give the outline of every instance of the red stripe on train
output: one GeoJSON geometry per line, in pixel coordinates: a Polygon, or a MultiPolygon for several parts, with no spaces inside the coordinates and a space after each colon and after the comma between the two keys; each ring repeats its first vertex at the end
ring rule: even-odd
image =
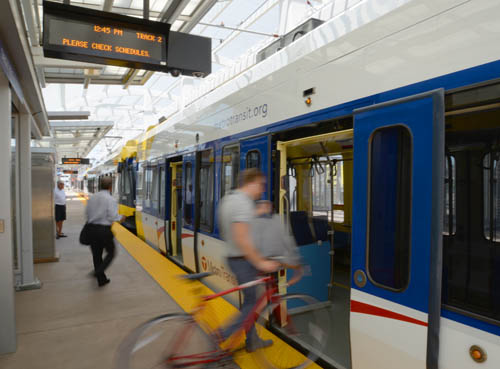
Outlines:
{"type": "Polygon", "coordinates": [[[429,323],[422,321],[418,320],[410,317],[381,308],[354,300],[351,300],[351,312],[359,313],[378,316],[393,319],[415,324],[427,327],[429,323]]]}
{"type": "Polygon", "coordinates": [[[191,234],[187,234],[183,233],[182,235],[181,233],[181,239],[190,238],[190,237],[194,237],[195,236],[191,234]]]}

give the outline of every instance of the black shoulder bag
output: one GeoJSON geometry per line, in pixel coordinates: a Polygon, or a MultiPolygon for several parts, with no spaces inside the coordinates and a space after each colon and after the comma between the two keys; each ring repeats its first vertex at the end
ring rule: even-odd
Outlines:
{"type": "Polygon", "coordinates": [[[83,245],[90,245],[91,241],[90,243],[91,236],[90,238],[90,225],[89,223],[85,223],[80,233],[79,240],[79,242],[83,245]]]}

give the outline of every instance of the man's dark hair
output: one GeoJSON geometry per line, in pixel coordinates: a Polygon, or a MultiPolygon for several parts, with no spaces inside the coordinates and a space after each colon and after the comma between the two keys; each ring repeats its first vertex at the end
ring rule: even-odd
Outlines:
{"type": "Polygon", "coordinates": [[[265,174],[256,168],[249,168],[251,169],[247,169],[240,173],[240,185],[241,187],[254,182],[260,179],[265,179],[265,174]]]}
{"type": "Polygon", "coordinates": [[[101,177],[100,180],[100,189],[103,190],[110,190],[112,187],[112,178],[108,176],[109,177],[101,177]]]}

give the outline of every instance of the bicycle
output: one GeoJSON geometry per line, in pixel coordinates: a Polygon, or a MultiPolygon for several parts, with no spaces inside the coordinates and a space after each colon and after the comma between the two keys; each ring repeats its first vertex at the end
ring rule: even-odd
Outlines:
{"type": "MultiPolygon", "coordinates": [[[[258,279],[212,295],[202,296],[191,312],[160,315],[142,324],[131,332],[119,346],[116,369],[197,368],[232,366],[232,356],[239,351],[243,336],[255,322],[260,336],[264,335],[275,340],[273,345],[265,349],[256,350],[252,355],[261,368],[296,369],[305,368],[317,360],[327,341],[329,322],[329,314],[324,308],[316,309],[318,301],[311,296],[299,294],[279,295],[276,277],[270,275],[258,279]],[[239,330],[224,342],[221,337],[220,331],[212,318],[208,321],[202,318],[204,314],[214,317],[208,306],[210,301],[237,291],[257,285],[265,285],[265,291],[258,300],[253,310],[247,317],[239,330]],[[300,345],[302,353],[295,355],[285,355],[277,352],[282,345],[276,345],[277,336],[285,337],[300,345]],[[288,314],[291,306],[296,307],[300,314],[288,314]],[[304,312],[308,313],[306,318],[304,312]]],[[[201,273],[182,276],[186,281],[199,281],[213,273],[201,273]]]]}

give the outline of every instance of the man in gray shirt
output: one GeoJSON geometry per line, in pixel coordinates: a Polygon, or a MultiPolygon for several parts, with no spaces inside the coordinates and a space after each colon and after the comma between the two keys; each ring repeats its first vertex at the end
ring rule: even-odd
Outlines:
{"type": "Polygon", "coordinates": [[[89,225],[89,239],[93,258],[94,270],[94,274],[100,288],[111,281],[105,276],[105,271],[112,261],[115,253],[115,247],[111,227],[112,223],[116,221],[122,222],[126,219],[118,214],[118,205],[115,199],[111,195],[112,181],[112,177],[102,177],[100,181],[100,191],[92,196],[89,200],[86,209],[87,222],[89,225]],[[103,261],[102,255],[104,250],[106,250],[106,256],[103,261]]]}
{"type": "MultiPolygon", "coordinates": [[[[240,187],[235,191],[225,196],[222,200],[218,210],[218,220],[222,237],[227,243],[229,247],[227,262],[231,270],[235,275],[239,285],[257,279],[259,272],[271,273],[279,268],[279,263],[267,259],[257,250],[251,236],[251,224],[256,217],[255,208],[255,201],[261,197],[265,189],[266,180],[263,173],[255,169],[248,169],[241,173],[240,187]]],[[[244,302],[241,308],[241,314],[222,332],[223,338],[228,338],[240,328],[243,322],[252,310],[257,300],[257,287],[251,287],[243,290],[244,302]]],[[[252,352],[259,348],[267,347],[273,344],[271,340],[261,340],[258,336],[254,326],[247,334],[246,345],[247,351],[252,352]]]]}

